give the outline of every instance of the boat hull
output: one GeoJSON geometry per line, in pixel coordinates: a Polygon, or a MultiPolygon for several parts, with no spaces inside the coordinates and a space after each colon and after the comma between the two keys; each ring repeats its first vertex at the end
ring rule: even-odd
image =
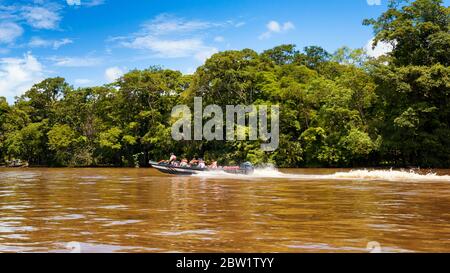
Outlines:
{"type": "Polygon", "coordinates": [[[175,175],[182,176],[190,176],[208,172],[224,172],[229,174],[244,175],[250,175],[255,171],[252,169],[215,169],[207,169],[187,167],[179,167],[173,166],[169,164],[160,164],[156,162],[150,162],[150,166],[155,169],[165,174],[175,175]]]}
{"type": "Polygon", "coordinates": [[[166,164],[159,164],[155,162],[151,162],[150,164],[152,168],[153,168],[165,174],[175,175],[188,176],[199,174],[204,172],[207,170],[196,169],[177,167],[176,167],[166,164]]]}

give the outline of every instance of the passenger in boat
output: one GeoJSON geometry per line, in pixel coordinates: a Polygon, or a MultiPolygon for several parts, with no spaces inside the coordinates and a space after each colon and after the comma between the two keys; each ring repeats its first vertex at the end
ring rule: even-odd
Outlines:
{"type": "Polygon", "coordinates": [[[180,164],[180,167],[189,167],[188,160],[187,159],[183,159],[180,164]]]}
{"type": "Polygon", "coordinates": [[[173,164],[176,163],[177,158],[175,154],[173,153],[170,154],[169,164],[173,164]]]}
{"type": "Polygon", "coordinates": [[[191,166],[195,166],[198,165],[199,161],[194,157],[189,163],[191,166]]]}
{"type": "Polygon", "coordinates": [[[204,159],[199,159],[198,168],[205,169],[206,167],[206,165],[204,161],[202,160],[204,159]]]}
{"type": "Polygon", "coordinates": [[[217,161],[212,161],[212,163],[207,167],[210,169],[218,169],[218,165],[217,161]]]}
{"type": "Polygon", "coordinates": [[[175,154],[173,153],[171,153],[170,156],[169,160],[162,160],[157,163],[159,164],[163,163],[167,164],[176,165],[177,163],[177,158],[175,154]]]}

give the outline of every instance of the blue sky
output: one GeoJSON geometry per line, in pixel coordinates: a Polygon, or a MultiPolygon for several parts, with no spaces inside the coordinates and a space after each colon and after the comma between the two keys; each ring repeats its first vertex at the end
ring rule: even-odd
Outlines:
{"type": "Polygon", "coordinates": [[[311,45],[320,45],[331,52],[344,45],[354,48],[366,46],[373,36],[372,29],[361,25],[362,19],[379,16],[386,8],[387,0],[283,0],[279,1],[253,0],[228,1],[224,0],[161,1],[157,0],[55,0],[51,1],[37,0],[20,1],[0,0],[0,96],[4,96],[11,102],[33,84],[47,77],[62,76],[75,87],[106,84],[128,70],[136,68],[142,69],[154,65],[180,70],[184,73],[191,73],[213,53],[224,50],[250,48],[260,51],[285,43],[292,43],[300,47],[311,45]]]}

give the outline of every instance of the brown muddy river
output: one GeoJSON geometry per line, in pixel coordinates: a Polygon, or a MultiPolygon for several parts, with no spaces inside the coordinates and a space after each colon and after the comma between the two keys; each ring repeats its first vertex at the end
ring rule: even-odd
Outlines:
{"type": "Polygon", "coordinates": [[[442,170],[434,174],[387,171],[359,171],[319,169],[278,171],[269,169],[258,170],[255,175],[248,177],[238,177],[222,174],[198,177],[174,177],[162,175],[151,169],[0,169],[0,252],[255,252],[367,252],[367,244],[372,241],[376,251],[391,252],[450,252],[450,170],[442,170]]]}

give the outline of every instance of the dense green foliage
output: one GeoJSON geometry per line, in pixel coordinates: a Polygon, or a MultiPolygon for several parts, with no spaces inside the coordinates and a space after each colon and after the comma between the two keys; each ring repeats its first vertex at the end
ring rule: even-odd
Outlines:
{"type": "Polygon", "coordinates": [[[369,58],[362,49],[354,50],[344,47],[331,54],[316,45],[299,50],[293,45],[282,45],[258,54],[254,50],[228,51],[215,54],[192,75],[184,75],[179,72],[152,67],[146,70],[132,70],[112,84],[100,87],[74,89],[61,78],[48,79],[34,86],[10,106],[0,97],[0,161],[15,159],[27,160],[30,164],[58,166],[92,166],[96,165],[133,166],[155,159],[165,158],[170,151],[186,157],[203,156],[206,160],[219,159],[222,164],[248,160],[257,164],[273,163],[280,167],[326,166],[403,166],[450,167],[450,64],[449,8],[443,6],[441,0],[417,0],[411,3],[403,1],[391,1],[390,8],[377,19],[366,20],[364,24],[373,25],[375,32],[375,43],[381,42],[393,44],[394,51],[377,59],[369,58]],[[258,141],[231,142],[207,141],[173,141],[171,135],[171,109],[178,104],[192,105],[194,96],[202,96],[204,104],[215,104],[223,106],[231,104],[260,104],[280,106],[280,147],[274,153],[262,152],[258,141]]]}

